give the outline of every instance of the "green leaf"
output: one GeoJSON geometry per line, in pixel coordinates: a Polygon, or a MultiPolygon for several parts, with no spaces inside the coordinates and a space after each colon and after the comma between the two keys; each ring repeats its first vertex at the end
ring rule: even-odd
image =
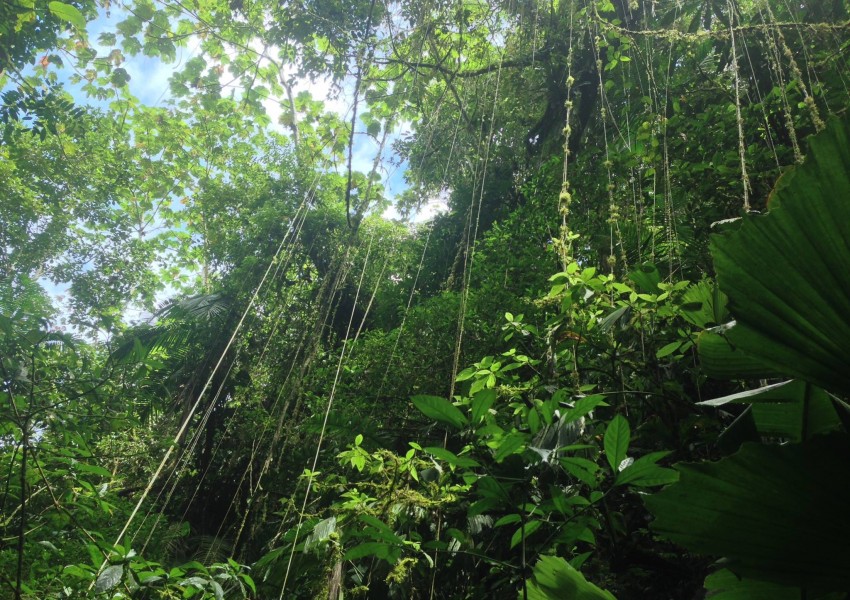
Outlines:
{"type": "Polygon", "coordinates": [[[388,526],[379,519],[367,514],[362,514],[360,517],[361,521],[375,529],[375,533],[380,534],[380,538],[385,541],[397,544],[401,544],[403,540],[388,526]]]}
{"type": "Polygon", "coordinates": [[[540,414],[535,407],[530,407],[528,410],[527,421],[529,426],[530,434],[535,435],[540,429],[540,423],[541,421],[540,414]]]}
{"type": "Polygon", "coordinates": [[[805,163],[784,174],[777,183],[769,201],[770,211],[766,216],[747,218],[736,231],[712,237],[711,248],[720,287],[729,297],[729,309],[736,319],[736,325],[727,334],[733,344],[777,370],[832,391],[850,392],[850,353],[846,352],[850,331],[850,174],[850,137],[846,123],[832,121],[825,131],[813,137],[805,163]]]}
{"type": "Polygon", "coordinates": [[[801,441],[810,437],[837,429],[841,426],[841,421],[834,405],[828,394],[823,390],[799,380],[790,380],[698,403],[702,405],[717,407],[732,403],[740,403],[753,404],[752,413],[757,431],[763,436],[794,441],[801,441]]]}
{"type": "Polygon", "coordinates": [[[623,416],[618,414],[614,418],[607,427],[604,436],[604,450],[609,464],[616,475],[620,464],[626,456],[628,450],[630,439],[630,429],[628,421],[623,416]]]}
{"type": "Polygon", "coordinates": [[[715,283],[703,281],[688,287],[682,297],[681,314],[684,319],[700,328],[721,325],[728,320],[728,312],[725,307],[728,300],[715,283]]]}
{"type": "Polygon", "coordinates": [[[13,321],[7,316],[0,313],[0,329],[8,336],[12,336],[14,331],[13,326],[13,321]]]}
{"type": "Polygon", "coordinates": [[[101,572],[96,581],[95,588],[95,592],[99,594],[107,592],[117,586],[120,582],[124,573],[124,566],[120,564],[118,565],[111,565],[109,566],[101,572]]]}
{"type": "Polygon", "coordinates": [[[567,423],[572,422],[588,414],[599,406],[609,406],[605,401],[605,396],[601,394],[596,394],[580,398],[574,402],[573,408],[567,410],[561,417],[560,421],[567,423]]]}
{"type": "Polygon", "coordinates": [[[239,574],[240,579],[250,588],[255,596],[257,591],[256,589],[256,585],[252,577],[248,574],[243,572],[239,574]]]}
{"type": "Polygon", "coordinates": [[[85,473],[89,473],[97,475],[103,477],[108,478],[112,478],[112,473],[107,469],[101,466],[78,462],[75,466],[78,471],[85,473]]]}
{"type": "Polygon", "coordinates": [[[516,513],[512,513],[514,514],[509,514],[502,517],[495,522],[493,526],[494,528],[499,527],[510,524],[519,523],[522,519],[521,515],[516,513]]]}
{"type": "Polygon", "coordinates": [[[510,547],[512,549],[522,542],[523,540],[528,538],[542,525],[542,521],[534,520],[533,521],[527,522],[515,531],[511,538],[510,547]]]}
{"type": "Polygon", "coordinates": [[[391,547],[389,544],[377,542],[367,542],[358,545],[347,551],[344,556],[344,560],[354,560],[369,556],[375,556],[382,559],[387,559],[390,554],[391,547]]]}
{"type": "Polygon", "coordinates": [[[94,573],[84,569],[77,565],[66,565],[62,570],[62,574],[84,580],[88,580],[90,581],[94,573]]]}
{"type": "Polygon", "coordinates": [[[618,474],[615,481],[615,485],[631,485],[641,487],[649,487],[673,483],[678,480],[679,474],[675,470],[658,466],[656,462],[671,453],[663,451],[649,454],[638,459],[618,474]]]}
{"type": "Polygon", "coordinates": [[[381,131],[381,123],[378,121],[373,121],[368,124],[367,129],[367,134],[373,137],[377,137],[381,131]]]}
{"type": "Polygon", "coordinates": [[[427,447],[423,450],[439,459],[444,461],[453,466],[466,467],[466,468],[479,467],[479,463],[473,459],[465,456],[458,456],[446,449],[439,447],[427,447]]]}
{"type": "Polygon", "coordinates": [[[213,589],[214,595],[216,600],[224,600],[225,594],[224,596],[224,591],[222,587],[219,583],[214,580],[210,580],[210,584],[213,589]]]}
{"type": "Polygon", "coordinates": [[[596,473],[599,469],[598,465],[594,462],[580,457],[563,457],[558,460],[564,469],[572,475],[590,487],[595,488],[597,483],[596,478],[596,473]]]}
{"type": "Polygon", "coordinates": [[[317,523],[310,534],[304,541],[304,551],[307,552],[321,543],[329,539],[330,535],[336,531],[337,519],[332,516],[317,523]]]}
{"type": "Polygon", "coordinates": [[[80,30],[85,30],[86,24],[85,18],[77,8],[71,5],[61,2],[55,1],[51,1],[48,5],[49,10],[53,15],[62,20],[70,23],[80,30]]]}
{"type": "Polygon", "coordinates": [[[658,285],[661,281],[661,277],[655,265],[651,263],[646,263],[629,274],[629,278],[635,283],[640,291],[644,293],[653,294],[659,291],[658,285]]]}
{"type": "Polygon", "coordinates": [[[682,346],[682,341],[676,341],[667,344],[661,348],[656,352],[656,358],[663,358],[671,354],[677,350],[682,346]]]}
{"type": "Polygon", "coordinates": [[[523,433],[514,432],[496,441],[494,458],[496,462],[501,462],[510,455],[520,452],[524,449],[526,441],[526,437],[523,433]]]}
{"type": "Polygon", "coordinates": [[[585,579],[583,575],[562,558],[551,556],[543,556],[535,566],[532,577],[527,583],[528,600],[616,600],[612,594],[599,588],[585,579]]]}
{"type": "Polygon", "coordinates": [[[845,516],[850,501],[850,487],[846,483],[846,465],[850,463],[850,438],[845,434],[814,437],[805,443],[775,446],[747,443],[736,454],[713,463],[679,464],[680,481],[644,500],[656,518],[652,526],[654,532],[698,553],[726,557],[728,568],[743,576],[790,586],[821,587],[828,590],[846,590],[850,585],[850,544],[850,522],[845,516]]]}
{"type": "Polygon", "coordinates": [[[754,379],[780,376],[779,372],[740,348],[734,347],[724,335],[707,331],[700,333],[697,339],[697,347],[701,366],[706,375],[716,379],[726,380],[745,379],[754,379]]]}
{"type": "Polygon", "coordinates": [[[802,596],[800,588],[782,586],[773,583],[741,578],[728,569],[724,569],[708,576],[705,580],[704,587],[709,592],[708,596],[713,600],[800,600],[802,596]]]}
{"type": "Polygon", "coordinates": [[[417,408],[428,417],[440,422],[447,424],[459,429],[468,424],[467,419],[457,407],[444,398],[435,396],[425,395],[412,396],[412,401],[417,408]]]}
{"type": "Polygon", "coordinates": [[[477,425],[492,406],[498,395],[495,389],[486,389],[478,392],[473,396],[472,403],[472,421],[473,425],[477,425]]]}
{"type": "Polygon", "coordinates": [[[120,88],[126,86],[131,79],[130,75],[125,69],[121,67],[116,67],[112,72],[110,78],[110,82],[115,86],[120,88]]]}
{"type": "Polygon", "coordinates": [[[608,315],[600,322],[598,326],[600,333],[605,333],[619,320],[624,317],[631,307],[627,305],[625,305],[618,308],[608,315]]]}

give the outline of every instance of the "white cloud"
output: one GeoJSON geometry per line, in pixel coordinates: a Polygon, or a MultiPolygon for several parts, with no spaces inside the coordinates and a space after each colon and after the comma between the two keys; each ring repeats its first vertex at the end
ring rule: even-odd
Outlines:
{"type": "MultiPolygon", "coordinates": [[[[446,212],[448,209],[448,191],[445,191],[439,195],[431,198],[422,203],[418,209],[411,214],[409,221],[416,224],[426,222],[432,219],[439,214],[446,212]]],[[[385,219],[394,220],[401,220],[402,217],[395,206],[391,206],[386,209],[382,215],[385,219]]]]}

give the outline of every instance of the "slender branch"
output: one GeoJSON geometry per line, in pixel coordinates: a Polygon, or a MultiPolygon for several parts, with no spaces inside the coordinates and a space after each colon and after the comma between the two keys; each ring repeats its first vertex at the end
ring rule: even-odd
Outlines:
{"type": "Polygon", "coordinates": [[[17,551],[16,585],[15,588],[15,600],[21,600],[22,596],[23,562],[24,558],[26,530],[26,478],[28,441],[27,423],[22,430],[22,450],[20,476],[20,501],[19,510],[20,514],[18,538],[17,551]]]}
{"type": "MultiPolygon", "coordinates": [[[[352,114],[348,148],[347,175],[347,182],[345,196],[347,225],[351,229],[355,229],[352,225],[350,210],[350,206],[353,176],[352,163],[353,165],[353,147],[358,105],[358,99],[362,82],[363,68],[362,64],[357,65],[358,71],[353,96],[352,114]]],[[[368,39],[370,36],[374,8],[376,0],[371,0],[364,39],[364,43],[368,43],[368,39]]]]}

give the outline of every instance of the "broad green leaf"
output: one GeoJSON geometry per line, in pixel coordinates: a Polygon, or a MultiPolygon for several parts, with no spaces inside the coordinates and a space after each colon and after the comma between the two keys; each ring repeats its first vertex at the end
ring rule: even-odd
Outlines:
{"type": "Polygon", "coordinates": [[[481,390],[472,397],[472,421],[473,425],[477,425],[490,409],[497,398],[497,392],[493,389],[481,390]]]}
{"type": "Polygon", "coordinates": [[[412,396],[412,401],[419,410],[428,417],[459,429],[468,423],[467,419],[457,407],[444,398],[435,396],[425,395],[412,396]]]}
{"type": "Polygon", "coordinates": [[[516,513],[511,513],[513,514],[506,515],[497,520],[493,525],[493,527],[501,527],[510,524],[519,523],[522,519],[521,515],[516,513]]]}
{"type": "Polygon", "coordinates": [[[367,129],[367,134],[373,137],[377,137],[381,131],[381,123],[378,121],[373,121],[368,124],[367,129]]]}
{"type": "Polygon", "coordinates": [[[501,503],[506,503],[510,502],[510,499],[503,487],[494,477],[486,476],[479,479],[477,483],[478,494],[484,498],[496,500],[501,503]]]}
{"type": "Polygon", "coordinates": [[[588,414],[599,406],[609,406],[605,401],[605,396],[601,394],[596,394],[580,398],[574,402],[573,408],[566,410],[561,417],[561,422],[572,422],[588,414]]]}
{"type": "Polygon", "coordinates": [[[756,428],[762,436],[797,441],[801,441],[815,435],[835,430],[841,426],[841,421],[834,405],[828,394],[823,390],[799,380],[791,380],[698,403],[702,405],[717,407],[732,403],[741,403],[752,404],[752,414],[756,428]]]}
{"type": "Polygon", "coordinates": [[[84,569],[77,565],[66,565],[62,570],[62,575],[66,575],[72,577],[85,580],[89,580],[93,576],[93,572],[84,569]]]}
{"type": "Polygon", "coordinates": [[[225,595],[222,586],[218,582],[214,580],[210,580],[210,584],[213,589],[214,595],[216,600],[224,600],[225,595]]]}
{"type": "Polygon", "coordinates": [[[535,407],[531,406],[528,410],[527,420],[529,427],[530,433],[533,435],[537,433],[540,429],[540,423],[541,421],[540,414],[535,407]]]}
{"type": "Polygon", "coordinates": [[[683,318],[696,326],[704,329],[710,326],[722,325],[728,321],[728,312],[726,308],[727,299],[716,284],[708,281],[702,281],[688,287],[681,299],[681,313],[683,318]]]}
{"type": "Polygon", "coordinates": [[[239,578],[250,588],[252,592],[253,592],[255,596],[257,592],[256,585],[252,577],[248,574],[243,572],[239,574],[239,578]]]}
{"type": "Polygon", "coordinates": [[[628,421],[623,416],[618,414],[614,418],[607,427],[604,436],[604,451],[609,464],[615,474],[618,472],[618,467],[626,456],[630,441],[630,429],[628,421]]]}
{"type": "Polygon", "coordinates": [[[494,449],[495,451],[494,458],[496,462],[500,462],[511,455],[520,452],[524,449],[526,441],[526,437],[523,433],[513,432],[499,439],[495,444],[494,449]]]}
{"type": "Polygon", "coordinates": [[[190,576],[179,581],[176,583],[180,586],[190,586],[199,590],[203,590],[208,585],[208,580],[202,577],[198,576],[190,576]]]}
{"type": "MultiPolygon", "coordinates": [[[[582,574],[562,558],[551,556],[543,556],[535,566],[532,577],[527,583],[528,600],[616,600],[612,594],[599,588],[586,580],[582,574]]],[[[523,598],[523,592],[521,591],[518,598],[523,598]]]]}
{"type": "Polygon", "coordinates": [[[99,571],[100,567],[103,563],[103,554],[100,548],[97,544],[93,543],[86,544],[86,549],[89,555],[90,561],[93,566],[99,571]]]}
{"type": "Polygon", "coordinates": [[[397,544],[401,544],[403,540],[388,526],[384,522],[377,518],[367,514],[361,514],[360,517],[361,521],[370,526],[373,527],[383,540],[397,544]]]}
{"type": "Polygon", "coordinates": [[[850,463],[850,440],[845,433],[819,436],[800,444],[776,446],[748,443],[733,455],[713,463],[679,464],[680,481],[644,500],[655,518],[651,530],[694,552],[726,558],[728,568],[743,576],[790,586],[808,586],[845,591],[850,585],[850,544],[850,522],[845,516],[850,501],[850,487],[846,483],[846,465],[850,463]]]}
{"type": "Polygon", "coordinates": [[[114,86],[119,87],[123,87],[127,85],[131,79],[131,77],[127,70],[121,67],[116,67],[112,72],[110,76],[110,81],[114,86]]]}
{"type": "Polygon", "coordinates": [[[337,522],[336,517],[332,516],[317,523],[308,537],[304,540],[304,551],[307,552],[320,543],[329,539],[330,535],[336,531],[337,522]]]}
{"type": "Polygon", "coordinates": [[[110,565],[101,572],[96,581],[95,588],[95,592],[99,594],[104,593],[112,589],[118,585],[122,579],[124,572],[124,566],[120,564],[118,565],[110,565]]]}
{"type": "Polygon", "coordinates": [[[536,520],[532,520],[519,527],[512,536],[510,544],[510,548],[512,549],[522,542],[524,538],[527,539],[542,525],[542,521],[536,520]]]}
{"type": "Polygon", "coordinates": [[[601,333],[605,333],[619,320],[629,311],[631,307],[627,305],[625,305],[618,308],[604,318],[599,324],[598,328],[601,333]]]}
{"type": "Polygon", "coordinates": [[[208,571],[206,567],[202,563],[193,560],[183,564],[180,566],[184,572],[189,572],[195,570],[206,574],[208,571]]]}
{"type": "Polygon", "coordinates": [[[639,290],[644,293],[653,294],[659,291],[658,285],[661,281],[660,275],[655,265],[650,263],[646,263],[639,268],[629,273],[629,279],[636,283],[639,290]]]}
{"type": "Polygon", "coordinates": [[[704,587],[709,592],[708,596],[713,600],[799,600],[803,596],[799,588],[783,586],[773,583],[741,578],[728,569],[723,569],[706,577],[704,587]]]}
{"type": "Polygon", "coordinates": [[[632,485],[640,487],[649,487],[673,483],[678,480],[679,476],[677,471],[659,466],[655,463],[671,453],[663,451],[649,454],[638,459],[618,474],[615,481],[615,485],[632,485]]]}
{"type": "Polygon", "coordinates": [[[357,545],[346,552],[343,558],[346,560],[354,560],[369,556],[375,556],[382,559],[387,559],[390,554],[391,548],[389,544],[377,542],[368,542],[357,545]]]}
{"type": "Polygon", "coordinates": [[[562,457],[558,461],[564,469],[572,475],[593,489],[597,483],[596,474],[599,469],[598,465],[594,462],[580,457],[562,457]]]}
{"type": "Polygon", "coordinates": [[[832,391],[850,392],[850,355],[847,351],[847,341],[850,337],[850,181],[850,138],[847,125],[836,120],[831,122],[825,131],[813,137],[805,163],[784,174],[777,183],[769,201],[770,211],[766,216],[747,218],[737,231],[712,237],[711,248],[720,287],[729,297],[729,308],[737,324],[727,332],[731,343],[786,375],[805,380],[832,391]]]}
{"type": "Polygon", "coordinates": [[[667,344],[661,348],[656,352],[656,358],[663,358],[667,356],[672,354],[682,346],[682,341],[676,341],[667,344]]]}
{"type": "Polygon", "coordinates": [[[446,449],[439,447],[427,447],[423,450],[439,459],[444,461],[450,465],[469,468],[481,466],[480,464],[472,458],[464,456],[458,456],[446,449]]]}
{"type": "Polygon", "coordinates": [[[86,24],[85,18],[79,10],[75,6],[57,1],[51,1],[48,5],[50,12],[55,16],[60,19],[70,23],[80,30],[85,30],[86,24]]]}
{"type": "Polygon", "coordinates": [[[768,377],[776,377],[780,375],[777,370],[768,366],[762,361],[738,347],[734,347],[725,335],[708,331],[700,332],[697,341],[697,346],[701,366],[706,375],[716,379],[726,380],[743,379],[754,379],[768,377]]]}
{"type": "Polygon", "coordinates": [[[79,462],[75,464],[75,468],[81,472],[94,474],[103,477],[108,478],[112,478],[112,473],[107,469],[98,465],[95,465],[79,462]]]}

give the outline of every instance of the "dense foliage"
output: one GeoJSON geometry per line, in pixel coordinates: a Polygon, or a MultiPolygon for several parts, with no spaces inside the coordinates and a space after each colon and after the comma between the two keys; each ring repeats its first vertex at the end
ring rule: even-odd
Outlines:
{"type": "Polygon", "coordinates": [[[0,598],[621,598],[845,598],[849,592],[847,522],[850,397],[850,155],[849,92],[850,4],[845,0],[609,0],[398,2],[219,0],[6,0],[0,11],[0,598]],[[155,70],[169,73],[166,89],[139,80],[155,70]]]}

